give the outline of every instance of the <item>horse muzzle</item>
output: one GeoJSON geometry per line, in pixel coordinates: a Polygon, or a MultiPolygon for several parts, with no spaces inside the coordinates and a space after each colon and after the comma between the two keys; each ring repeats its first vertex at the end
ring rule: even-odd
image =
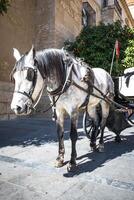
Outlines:
{"type": "Polygon", "coordinates": [[[22,107],[22,106],[17,105],[13,106],[11,104],[11,108],[16,115],[29,115],[32,111],[33,110],[32,107],[29,106],[25,104],[26,105],[22,107]]]}

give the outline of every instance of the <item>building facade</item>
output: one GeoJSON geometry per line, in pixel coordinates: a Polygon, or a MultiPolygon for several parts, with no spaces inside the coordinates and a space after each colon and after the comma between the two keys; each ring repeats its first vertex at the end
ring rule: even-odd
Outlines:
{"type": "MultiPolygon", "coordinates": [[[[123,0],[94,0],[83,0],[83,6],[86,12],[88,21],[89,21],[88,25],[92,25],[96,24],[97,25],[101,22],[106,23],[104,24],[112,23],[118,20],[121,21],[122,25],[127,25],[130,27],[134,27],[134,20],[128,6],[127,1],[123,0]]],[[[131,6],[134,5],[134,0],[131,0],[131,6]],[[133,1],[133,5],[132,3],[133,1]]]]}
{"type": "Polygon", "coordinates": [[[134,0],[126,0],[131,13],[133,18],[134,18],[134,0]]]}
{"type": "MultiPolygon", "coordinates": [[[[30,49],[33,43],[36,49],[51,48],[61,48],[66,40],[74,40],[76,36],[80,33],[81,29],[85,26],[99,25],[100,22],[106,23],[112,23],[115,21],[120,20],[123,25],[127,25],[130,27],[134,27],[134,21],[131,13],[127,5],[127,1],[123,0],[67,0],[44,0],[46,1],[38,0],[12,0],[11,5],[8,10],[7,14],[0,16],[0,79],[0,118],[9,118],[13,115],[10,109],[10,104],[12,96],[13,89],[13,85],[9,81],[9,76],[10,72],[14,65],[15,61],[13,57],[13,47],[17,48],[23,53],[30,49]]],[[[129,1],[129,6],[132,8],[134,1],[129,1]]],[[[46,98],[45,93],[43,98],[46,98]]]]}

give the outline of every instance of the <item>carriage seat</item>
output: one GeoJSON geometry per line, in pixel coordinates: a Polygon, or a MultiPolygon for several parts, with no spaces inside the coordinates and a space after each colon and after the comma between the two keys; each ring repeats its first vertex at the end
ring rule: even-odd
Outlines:
{"type": "Polygon", "coordinates": [[[129,87],[129,84],[131,76],[133,76],[134,75],[134,71],[133,68],[129,68],[129,70],[126,69],[124,72],[124,76],[126,79],[126,86],[129,87]]]}
{"type": "Polygon", "coordinates": [[[119,93],[123,94],[122,95],[131,99],[134,99],[134,67],[130,67],[132,68],[128,68],[124,70],[124,75],[119,77],[119,93]]]}

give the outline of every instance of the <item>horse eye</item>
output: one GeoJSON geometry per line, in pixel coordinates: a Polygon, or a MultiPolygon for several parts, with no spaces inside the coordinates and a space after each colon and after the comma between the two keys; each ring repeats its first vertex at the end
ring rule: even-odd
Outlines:
{"type": "Polygon", "coordinates": [[[33,81],[34,77],[34,70],[32,69],[28,69],[27,74],[27,75],[26,79],[30,81],[33,81]]]}

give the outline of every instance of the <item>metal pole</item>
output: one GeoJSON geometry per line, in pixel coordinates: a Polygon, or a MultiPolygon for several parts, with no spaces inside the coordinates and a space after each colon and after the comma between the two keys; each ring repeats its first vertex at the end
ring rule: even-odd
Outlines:
{"type": "Polygon", "coordinates": [[[110,75],[111,75],[113,67],[113,65],[115,54],[115,47],[114,47],[112,59],[110,70],[110,75]]]}

